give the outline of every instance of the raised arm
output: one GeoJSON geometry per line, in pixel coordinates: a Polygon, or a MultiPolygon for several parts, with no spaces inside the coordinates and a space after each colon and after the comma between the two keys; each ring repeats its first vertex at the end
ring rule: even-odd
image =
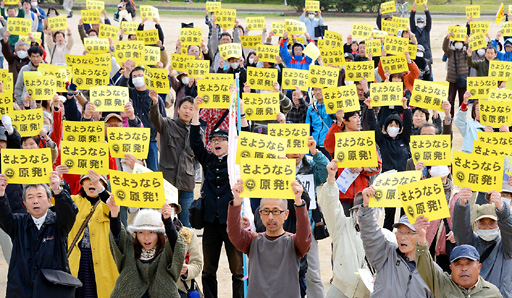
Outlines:
{"type": "Polygon", "coordinates": [[[311,226],[308,213],[308,208],[305,201],[302,200],[303,186],[297,181],[292,181],[292,188],[295,195],[295,202],[294,206],[296,214],[296,234],[292,235],[292,238],[295,244],[296,252],[299,257],[302,257],[306,255],[310,248],[312,239],[311,232],[311,226]]]}
{"type": "Polygon", "coordinates": [[[510,212],[510,205],[503,202],[501,195],[498,191],[491,191],[489,199],[489,203],[494,204],[496,213],[498,220],[498,226],[500,231],[503,247],[504,252],[510,257],[512,256],[512,216],[510,212]]]}
{"type": "Polygon", "coordinates": [[[151,122],[155,128],[160,134],[164,133],[166,126],[165,120],[162,116],[159,111],[159,106],[158,95],[155,90],[151,90],[149,93],[150,98],[152,99],[152,103],[150,109],[149,117],[151,122]]]}
{"type": "Polygon", "coordinates": [[[5,174],[0,174],[0,228],[3,230],[13,239],[15,238],[17,230],[16,227],[16,220],[14,215],[11,210],[8,199],[5,193],[6,188],[8,183],[8,180],[5,174]]]}
{"type": "Polygon", "coordinates": [[[71,230],[75,222],[76,216],[78,212],[78,209],[71,197],[68,191],[60,188],[60,184],[61,180],[57,172],[52,172],[50,179],[50,185],[55,202],[55,209],[57,216],[56,220],[58,229],[62,235],[67,235],[71,230]]]}
{"type": "Polygon", "coordinates": [[[452,228],[453,232],[457,245],[467,244],[474,245],[477,241],[477,237],[474,233],[472,229],[470,206],[469,199],[474,195],[469,188],[465,187],[459,191],[458,195],[459,197],[455,203],[454,207],[453,216],[453,221],[452,228]]]}

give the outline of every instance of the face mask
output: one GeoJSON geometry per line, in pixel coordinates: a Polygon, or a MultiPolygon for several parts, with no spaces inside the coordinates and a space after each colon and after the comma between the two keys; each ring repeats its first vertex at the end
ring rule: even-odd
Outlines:
{"type": "Polygon", "coordinates": [[[137,78],[133,78],[132,81],[135,87],[138,88],[143,87],[145,85],[144,78],[142,77],[135,77],[137,78]]]}
{"type": "Polygon", "coordinates": [[[417,27],[421,29],[425,27],[425,24],[423,23],[417,23],[417,27]]]}
{"type": "Polygon", "coordinates": [[[51,13],[47,16],[52,17],[58,16],[54,13],[51,13]]]}
{"type": "Polygon", "coordinates": [[[483,56],[485,53],[485,49],[479,49],[478,48],[477,53],[479,56],[483,56]]]}
{"type": "Polygon", "coordinates": [[[33,2],[32,1],[31,6],[35,8],[36,6],[37,8],[38,3],[37,2],[33,2]]]}
{"type": "Polygon", "coordinates": [[[254,59],[253,58],[249,58],[248,60],[249,64],[252,64],[250,65],[254,64],[254,59]]]}
{"type": "Polygon", "coordinates": [[[16,52],[18,57],[21,59],[23,59],[27,57],[28,56],[27,51],[21,51],[23,50],[19,51],[16,52]]]}
{"type": "Polygon", "coordinates": [[[388,135],[391,137],[395,137],[397,136],[399,132],[399,128],[397,127],[388,127],[387,130],[388,135]]]}
{"type": "Polygon", "coordinates": [[[499,229],[497,228],[495,229],[485,230],[477,229],[476,234],[485,241],[492,241],[498,237],[499,233],[499,229]]]}
{"type": "Polygon", "coordinates": [[[307,16],[310,18],[308,19],[313,20],[315,16],[312,14],[311,14],[307,16]]]}
{"type": "Polygon", "coordinates": [[[419,57],[424,57],[424,53],[422,52],[417,52],[416,56],[419,57]]]}
{"type": "Polygon", "coordinates": [[[450,171],[448,167],[449,166],[432,166],[430,170],[430,175],[433,177],[444,177],[449,175],[450,171]]]}
{"type": "Polygon", "coordinates": [[[187,85],[189,84],[190,78],[188,77],[184,77],[181,79],[182,83],[182,84],[187,85]]]}
{"type": "Polygon", "coordinates": [[[43,125],[43,129],[47,132],[48,136],[52,131],[53,127],[50,125],[43,125]]]}
{"type": "Polygon", "coordinates": [[[98,38],[98,36],[89,36],[89,38],[98,38]]]}
{"type": "Polygon", "coordinates": [[[237,69],[239,65],[239,63],[237,62],[232,62],[234,63],[230,63],[230,67],[233,69],[237,69]]]}
{"type": "Polygon", "coordinates": [[[460,50],[463,48],[463,43],[459,42],[458,42],[454,44],[455,48],[455,49],[460,50]]]}
{"type": "Polygon", "coordinates": [[[512,199],[502,197],[502,200],[504,203],[505,204],[509,206],[510,206],[511,200],[512,199]]]}

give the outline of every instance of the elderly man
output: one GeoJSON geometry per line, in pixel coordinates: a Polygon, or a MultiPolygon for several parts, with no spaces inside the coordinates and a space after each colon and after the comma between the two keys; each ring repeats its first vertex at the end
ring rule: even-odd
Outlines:
{"type": "Polygon", "coordinates": [[[286,233],[283,228],[283,224],[289,213],[287,201],[282,199],[261,199],[260,204],[260,213],[266,229],[265,233],[260,233],[244,230],[241,225],[241,205],[243,201],[239,194],[243,191],[243,181],[239,179],[232,189],[235,200],[229,203],[227,227],[229,237],[235,247],[249,256],[251,261],[248,270],[248,274],[250,281],[246,297],[300,297],[299,277],[298,273],[300,260],[309,250],[311,243],[311,228],[305,201],[301,199],[303,188],[299,181],[293,181],[292,186],[295,197],[295,208],[297,219],[297,234],[286,233]],[[272,276],[277,278],[268,278],[272,276]]]}
{"type": "Polygon", "coordinates": [[[396,236],[398,245],[388,241],[378,226],[373,209],[368,207],[369,203],[369,197],[375,196],[375,190],[373,186],[363,189],[363,206],[359,208],[358,214],[360,230],[360,234],[367,259],[377,272],[374,287],[374,291],[370,297],[412,297],[416,298],[425,297],[433,297],[431,292],[416,270],[415,254],[416,244],[418,237],[415,227],[411,225],[406,215],[402,216],[399,221],[392,226],[397,229],[396,236]]]}
{"type": "Polygon", "coordinates": [[[31,297],[74,297],[75,291],[72,285],[81,286],[80,282],[69,273],[67,254],[67,237],[74,223],[78,210],[68,192],[60,187],[61,181],[56,171],[51,173],[50,180],[50,188],[45,184],[25,185],[23,197],[23,202],[27,209],[27,213],[12,213],[8,200],[5,194],[8,180],[4,174],[0,174],[0,226],[11,238],[13,242],[13,252],[9,267],[6,297],[14,297],[18,298],[31,297]],[[52,192],[55,200],[55,211],[49,210],[52,192]]]}
{"type": "Polygon", "coordinates": [[[496,298],[502,296],[496,286],[486,281],[479,275],[482,265],[480,262],[480,255],[476,249],[470,245],[463,245],[455,247],[451,253],[450,258],[450,263],[451,275],[442,271],[434,262],[430,254],[426,235],[429,224],[428,219],[421,216],[416,219],[414,226],[418,232],[419,238],[416,248],[416,257],[417,269],[420,275],[435,296],[440,298],[445,297],[491,297],[496,298]]]}
{"type": "Polygon", "coordinates": [[[497,286],[504,297],[512,297],[512,217],[510,211],[510,205],[504,204],[501,193],[492,190],[487,196],[490,204],[475,205],[477,215],[474,223],[475,233],[472,228],[470,205],[468,201],[473,195],[472,191],[468,188],[463,188],[459,193],[459,198],[455,203],[453,215],[453,231],[457,245],[468,244],[474,246],[481,256],[480,261],[482,266],[480,275],[486,280],[497,286]]]}
{"type": "Polygon", "coordinates": [[[306,11],[306,8],[304,8],[303,13],[300,17],[300,21],[305,23],[306,27],[307,30],[306,30],[312,40],[317,41],[320,36],[315,35],[315,28],[320,27],[318,26],[323,26],[323,21],[320,9],[318,12],[318,18],[315,18],[316,12],[314,11],[306,11]],[[306,19],[306,15],[307,13],[307,17],[306,19]]]}

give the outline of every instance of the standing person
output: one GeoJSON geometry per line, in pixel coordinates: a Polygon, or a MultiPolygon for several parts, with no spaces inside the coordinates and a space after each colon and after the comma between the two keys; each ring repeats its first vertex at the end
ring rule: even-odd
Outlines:
{"type": "Polygon", "coordinates": [[[375,195],[375,190],[373,185],[363,190],[363,205],[358,209],[358,214],[360,233],[367,259],[377,272],[374,285],[374,291],[370,297],[395,297],[416,298],[425,297],[432,298],[434,297],[425,282],[424,282],[416,269],[415,254],[418,238],[418,234],[415,227],[410,223],[406,215],[402,216],[398,222],[392,226],[397,228],[396,234],[397,244],[389,242],[385,237],[378,225],[374,215],[374,208],[369,208],[369,198],[375,195]]]}
{"type": "Polygon", "coordinates": [[[63,0],[63,6],[64,10],[68,13],[67,18],[72,18],[73,14],[72,8],[74,3],[74,0],[63,0]]]}
{"type": "Polygon", "coordinates": [[[152,104],[150,110],[150,119],[156,129],[160,134],[160,140],[162,147],[160,154],[159,170],[163,173],[165,179],[177,188],[179,197],[178,200],[183,210],[178,215],[178,217],[185,227],[191,227],[189,219],[189,210],[190,205],[194,199],[195,178],[194,153],[190,146],[190,125],[194,112],[194,99],[189,96],[182,97],[178,105],[178,117],[173,119],[168,117],[164,117],[159,113],[159,109],[161,109],[158,95],[153,89],[149,94],[152,100],[152,104]]]}
{"type": "Polygon", "coordinates": [[[25,186],[23,197],[23,203],[27,209],[27,213],[12,213],[5,191],[9,181],[4,174],[0,174],[0,226],[11,238],[13,242],[13,249],[11,261],[9,266],[6,298],[36,297],[74,297],[74,287],[81,286],[80,282],[70,275],[67,256],[67,237],[74,223],[78,211],[67,190],[61,188],[61,181],[56,171],[52,172],[49,180],[50,186],[43,184],[34,184],[25,186]],[[58,283],[47,286],[47,278],[68,279],[68,286],[58,283]],[[55,212],[49,209],[52,194],[55,200],[55,212]]]}
{"type": "Polygon", "coordinates": [[[460,41],[455,41],[454,46],[455,50],[449,49],[449,38],[454,35],[451,31],[445,38],[443,42],[442,48],[448,59],[448,67],[446,81],[449,82],[449,91],[448,100],[451,105],[450,115],[454,115],[455,102],[455,98],[458,92],[459,106],[463,103],[463,97],[467,87],[467,77],[469,73],[469,70],[467,62],[467,51],[464,51],[464,42],[460,41]]]}
{"type": "Polygon", "coordinates": [[[416,17],[416,9],[417,5],[415,1],[413,4],[413,8],[411,12],[409,21],[410,25],[410,29],[413,34],[415,34],[418,44],[423,46],[424,50],[424,58],[429,60],[431,63],[433,62],[431,49],[430,38],[430,33],[432,26],[432,17],[425,1],[423,5],[425,12],[426,22],[423,17],[416,17]]]}
{"type": "MultiPolygon", "coordinates": [[[[38,6],[38,0],[31,0],[31,11],[36,14],[36,15],[38,19],[38,23],[37,32],[39,32],[43,33],[43,29],[44,19],[46,19],[47,16],[43,9],[38,6]]],[[[42,43],[41,44],[44,48],[44,34],[41,34],[42,43]]]]}
{"type": "MultiPolygon", "coordinates": [[[[305,70],[309,70],[309,65],[313,62],[311,58],[302,53],[305,48],[305,45],[299,42],[295,41],[291,47],[291,54],[288,48],[288,44],[289,40],[288,39],[289,35],[287,31],[284,31],[283,36],[280,42],[280,55],[287,68],[292,68],[305,70]]],[[[292,39],[295,37],[292,35],[292,39]]]]}
{"type": "Polygon", "coordinates": [[[508,298],[512,297],[512,239],[510,236],[512,233],[512,217],[509,204],[504,204],[501,194],[497,191],[492,191],[488,193],[489,204],[479,205],[476,210],[477,216],[475,220],[475,233],[472,228],[470,205],[468,199],[472,197],[473,193],[469,188],[463,188],[459,193],[459,198],[455,203],[453,215],[453,231],[457,245],[468,244],[474,246],[481,256],[481,276],[487,281],[497,286],[504,297],[508,298]]]}
{"type": "Polygon", "coordinates": [[[9,72],[13,74],[13,84],[15,87],[18,77],[19,73],[22,67],[26,65],[30,62],[28,54],[29,45],[25,42],[19,39],[14,46],[15,52],[13,53],[9,45],[9,41],[10,33],[6,30],[3,35],[2,46],[2,52],[8,65],[9,72]]]}
{"type": "Polygon", "coordinates": [[[484,51],[484,58],[478,61],[474,61],[471,48],[468,48],[467,53],[467,65],[475,69],[477,77],[487,77],[489,73],[489,69],[490,61],[495,60],[497,55],[496,48],[491,46],[478,50],[478,52],[484,51]]]}
{"type": "Polygon", "coordinates": [[[52,31],[51,28],[48,28],[48,37],[47,41],[48,45],[51,51],[51,55],[50,64],[61,65],[66,65],[66,54],[70,54],[73,44],[73,40],[70,27],[67,30],[67,41],[64,32],[60,31],[52,31]]]}
{"type": "Polygon", "coordinates": [[[311,134],[315,140],[317,144],[319,150],[330,160],[331,156],[324,146],[324,141],[327,134],[333,122],[331,117],[326,111],[325,104],[323,100],[323,94],[321,88],[313,88],[313,93],[316,100],[313,104],[309,106],[307,110],[306,119],[305,123],[310,124],[310,128],[311,134]]]}
{"type": "MultiPolygon", "coordinates": [[[[135,67],[135,63],[128,59],[124,64],[125,72],[118,82],[119,86],[125,86],[129,87],[129,95],[132,102],[135,114],[142,122],[145,127],[149,127],[151,130],[149,152],[146,162],[149,169],[156,172],[158,168],[158,154],[159,152],[156,138],[157,134],[157,131],[151,122],[149,116],[151,105],[153,101],[150,96],[150,92],[147,88],[144,81],[144,68],[140,67],[135,67]]],[[[158,104],[159,110],[162,117],[167,117],[164,101],[158,97],[159,105],[158,104]]]]}
{"type": "Polygon", "coordinates": [[[112,254],[116,262],[120,274],[110,298],[127,297],[161,297],[180,298],[177,286],[185,257],[185,245],[183,239],[178,233],[171,217],[172,213],[172,207],[165,203],[162,208],[162,213],[152,209],[144,209],[139,211],[135,217],[131,226],[126,229],[122,224],[119,216],[120,208],[115,202],[112,195],[107,201],[110,212],[110,245],[112,254]]]}
{"type": "Polygon", "coordinates": [[[24,71],[37,71],[39,65],[43,60],[43,49],[37,46],[32,46],[28,51],[29,61],[31,62],[21,68],[18,74],[18,77],[14,89],[14,98],[20,106],[24,104],[24,96],[26,92],[24,78],[24,71]]]}
{"type": "Polygon", "coordinates": [[[237,29],[239,22],[236,18],[235,26],[233,32],[233,39],[230,34],[231,33],[225,32],[220,33],[220,27],[216,23],[216,18],[215,14],[212,14],[212,21],[213,27],[212,25],[211,35],[208,42],[208,52],[210,55],[211,66],[216,72],[220,66],[220,61],[223,60],[218,50],[218,46],[223,44],[232,43],[241,43],[240,32],[241,31],[237,29]]]}
{"type": "Polygon", "coordinates": [[[305,123],[307,113],[308,105],[305,101],[304,96],[304,92],[301,91],[300,88],[296,87],[296,90],[292,91],[292,106],[290,111],[286,115],[286,120],[292,123],[305,123]]]}
{"type": "Polygon", "coordinates": [[[306,8],[304,8],[303,13],[300,17],[300,21],[304,22],[306,26],[306,30],[309,35],[313,41],[317,41],[320,36],[316,36],[315,32],[318,30],[314,30],[320,26],[323,26],[323,21],[320,9],[318,12],[318,19],[315,18],[316,12],[314,11],[306,11],[306,8]],[[308,18],[306,20],[306,13],[308,18]]]}
{"type": "Polygon", "coordinates": [[[32,12],[31,9],[31,4],[30,0],[23,0],[22,3],[22,8],[24,12],[24,18],[32,20],[31,25],[31,32],[37,32],[37,31],[39,24],[39,20],[36,14],[37,13],[32,12]]]}
{"type": "Polygon", "coordinates": [[[482,125],[480,123],[479,100],[474,98],[470,113],[471,118],[467,118],[468,110],[468,99],[472,96],[470,92],[466,91],[463,97],[464,98],[459,110],[455,116],[453,121],[455,125],[458,129],[463,138],[463,142],[462,151],[464,152],[471,153],[473,149],[473,142],[478,140],[478,132],[481,131],[481,132],[485,131],[485,127],[482,125]]]}
{"type": "Polygon", "coordinates": [[[309,250],[311,243],[311,228],[305,201],[301,198],[303,190],[302,185],[297,181],[292,182],[291,186],[295,195],[295,210],[297,217],[297,234],[286,233],[283,228],[283,224],[289,215],[288,204],[285,199],[261,199],[260,204],[260,213],[266,229],[265,233],[258,233],[245,230],[241,225],[241,205],[243,201],[239,194],[243,191],[243,181],[239,179],[233,187],[234,198],[229,205],[227,226],[229,238],[237,249],[248,255],[251,260],[248,270],[248,276],[250,280],[246,297],[300,297],[299,277],[298,273],[300,260],[309,250]],[[280,278],[269,278],[276,275],[280,278]]]}
{"type": "Polygon", "coordinates": [[[481,257],[477,250],[472,245],[461,245],[454,248],[450,256],[450,268],[452,269],[451,276],[443,272],[434,262],[429,252],[426,236],[429,224],[428,219],[421,216],[416,219],[415,226],[418,231],[419,239],[416,249],[416,253],[415,257],[419,274],[433,293],[435,297],[445,298],[454,297],[489,297],[498,298],[503,296],[495,285],[484,280],[480,275],[482,264],[480,263],[481,257]]]}

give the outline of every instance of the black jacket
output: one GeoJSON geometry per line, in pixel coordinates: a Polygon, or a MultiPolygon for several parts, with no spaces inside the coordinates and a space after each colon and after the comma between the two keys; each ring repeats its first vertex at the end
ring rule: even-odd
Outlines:
{"type": "Polygon", "coordinates": [[[27,213],[12,213],[6,196],[0,197],[0,227],[11,237],[13,244],[12,258],[9,266],[6,298],[42,297],[53,297],[51,293],[40,293],[37,286],[42,280],[40,269],[54,269],[70,273],[67,256],[67,236],[74,224],[78,209],[71,198],[67,190],[62,190],[60,194],[54,195],[55,201],[55,212],[48,210],[46,219],[40,230],[37,229],[31,215],[27,213]]]}

